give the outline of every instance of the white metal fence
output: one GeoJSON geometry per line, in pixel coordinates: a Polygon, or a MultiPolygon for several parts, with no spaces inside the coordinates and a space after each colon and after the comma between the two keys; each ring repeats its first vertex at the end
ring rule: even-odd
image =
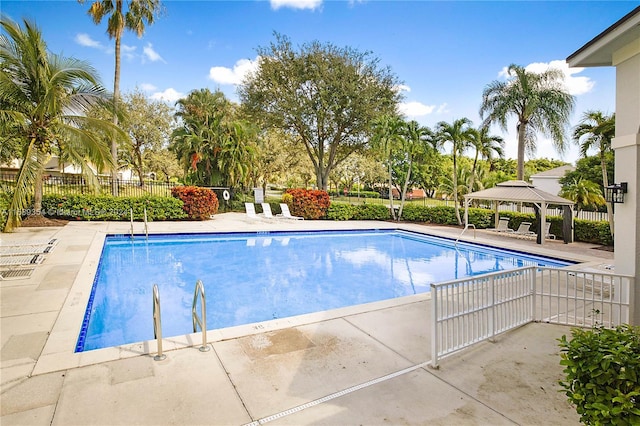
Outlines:
{"type": "MultiPolygon", "coordinates": [[[[576,218],[584,220],[597,221],[608,221],[608,216],[606,212],[592,211],[587,211],[581,210],[574,214],[576,218]]],[[[561,208],[547,208],[546,213],[547,216],[562,216],[563,213],[561,208]]],[[[499,211],[517,211],[517,204],[500,204],[499,211]]],[[[521,212],[526,213],[534,213],[535,211],[533,207],[523,206],[522,205],[521,212]]]]}
{"type": "Polygon", "coordinates": [[[432,366],[437,367],[439,360],[443,357],[481,341],[491,339],[496,335],[532,321],[536,321],[575,326],[591,326],[597,323],[607,327],[613,327],[629,321],[629,299],[634,281],[633,277],[596,271],[581,271],[533,266],[498,272],[431,285],[432,311],[432,366]]]}

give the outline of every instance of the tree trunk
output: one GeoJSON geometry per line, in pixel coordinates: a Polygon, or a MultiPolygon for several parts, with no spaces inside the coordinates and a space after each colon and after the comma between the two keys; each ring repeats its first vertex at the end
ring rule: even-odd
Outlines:
{"type": "Polygon", "coordinates": [[[401,196],[401,201],[397,220],[399,221],[402,216],[402,213],[404,204],[409,181],[411,175],[412,161],[411,159],[409,162],[409,166],[406,177],[401,196]]]}
{"type": "Polygon", "coordinates": [[[457,178],[457,160],[455,152],[455,148],[454,146],[453,159],[453,193],[455,213],[458,225],[462,225],[462,221],[460,216],[458,199],[457,194],[457,185],[458,187],[457,178]]]}
{"type": "Polygon", "coordinates": [[[389,186],[388,190],[389,202],[389,207],[391,212],[391,216],[393,220],[397,220],[396,219],[395,211],[393,203],[392,184],[392,173],[391,158],[389,158],[388,168],[389,174],[389,186]]]}
{"type": "MultiPolygon", "coordinates": [[[[119,100],[120,61],[121,34],[117,34],[115,38],[115,64],[114,87],[113,99],[114,105],[113,124],[118,127],[118,119],[117,112],[119,100]]],[[[118,196],[118,151],[117,153],[118,146],[115,131],[112,135],[111,146],[111,153],[114,165],[112,169],[111,177],[112,177],[112,196],[118,196]]]]}
{"type": "Polygon", "coordinates": [[[518,124],[517,131],[518,129],[518,136],[517,159],[517,180],[524,180],[524,165],[525,147],[526,123],[522,119],[518,124]]]}
{"type": "Polygon", "coordinates": [[[43,188],[43,171],[41,170],[36,173],[34,184],[34,204],[33,215],[41,215],[42,206],[43,188]]]}

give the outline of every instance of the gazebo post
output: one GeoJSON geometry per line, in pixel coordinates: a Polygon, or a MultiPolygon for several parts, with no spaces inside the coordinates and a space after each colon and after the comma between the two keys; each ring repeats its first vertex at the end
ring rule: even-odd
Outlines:
{"type": "Polygon", "coordinates": [[[493,201],[494,209],[494,228],[496,228],[497,229],[499,225],[499,201],[495,200],[493,201]]]}

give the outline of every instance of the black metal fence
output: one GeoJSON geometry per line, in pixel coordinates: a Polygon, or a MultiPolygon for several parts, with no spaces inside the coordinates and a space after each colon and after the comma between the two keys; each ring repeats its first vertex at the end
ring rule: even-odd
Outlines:
{"type": "MultiPolygon", "coordinates": [[[[81,194],[112,195],[112,177],[97,177],[98,185],[90,185],[88,181],[82,176],[76,175],[45,175],[43,179],[43,195],[74,195],[81,194]]],[[[123,197],[138,197],[147,195],[152,196],[171,196],[171,189],[176,186],[181,186],[177,183],[171,182],[146,181],[143,183],[137,180],[125,180],[119,179],[116,181],[117,187],[117,195],[123,197]]],[[[15,185],[17,173],[2,173],[0,176],[0,190],[11,190],[15,185]]]]}

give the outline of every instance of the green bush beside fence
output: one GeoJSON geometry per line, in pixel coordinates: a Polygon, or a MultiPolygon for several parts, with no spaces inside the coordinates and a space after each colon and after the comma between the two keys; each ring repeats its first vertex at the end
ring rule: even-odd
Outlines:
{"type": "Polygon", "coordinates": [[[183,210],[183,202],[176,198],[160,196],[156,197],[149,196],[145,197],[120,197],[85,195],[72,195],[68,196],[48,195],[43,197],[42,206],[42,212],[46,217],[74,220],[130,221],[130,212],[133,208],[134,220],[142,220],[144,216],[144,210],[146,206],[148,221],[161,220],[177,220],[186,218],[187,214],[183,210]]]}

